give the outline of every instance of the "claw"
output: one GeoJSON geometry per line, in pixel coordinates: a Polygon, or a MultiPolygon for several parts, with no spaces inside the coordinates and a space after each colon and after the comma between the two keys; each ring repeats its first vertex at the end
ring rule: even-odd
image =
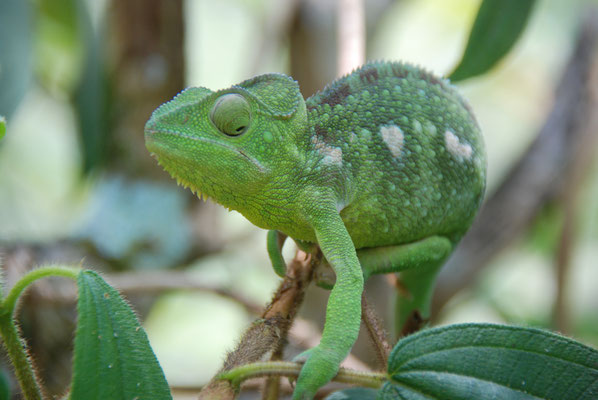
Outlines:
{"type": "Polygon", "coordinates": [[[295,362],[304,364],[307,361],[314,350],[316,348],[312,348],[302,352],[293,358],[292,361],[295,362]]]}
{"type": "Polygon", "coordinates": [[[305,351],[294,357],[293,361],[298,362],[304,362],[295,386],[293,393],[293,400],[304,400],[313,399],[319,389],[331,380],[338,372],[339,365],[334,362],[334,350],[330,349],[324,349],[318,346],[305,351]]]}

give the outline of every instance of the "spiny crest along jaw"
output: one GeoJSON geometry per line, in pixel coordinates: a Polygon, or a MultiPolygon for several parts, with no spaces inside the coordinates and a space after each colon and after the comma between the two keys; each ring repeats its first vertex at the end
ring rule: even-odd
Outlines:
{"type": "Polygon", "coordinates": [[[160,167],[166,172],[174,178],[178,186],[188,189],[196,196],[201,200],[205,202],[211,198],[206,194],[202,192],[194,185],[190,182],[174,174],[167,168],[165,164],[161,162],[161,161],[156,153],[150,153],[152,157],[156,159],[160,167]]]}

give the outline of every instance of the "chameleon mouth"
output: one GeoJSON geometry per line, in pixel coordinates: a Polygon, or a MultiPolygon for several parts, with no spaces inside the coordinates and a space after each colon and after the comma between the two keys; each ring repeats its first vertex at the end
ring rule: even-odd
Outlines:
{"type": "Polygon", "coordinates": [[[145,136],[146,146],[150,152],[158,155],[164,151],[164,148],[169,148],[168,142],[162,139],[161,136],[173,136],[178,138],[182,138],[210,145],[218,146],[226,149],[249,161],[258,169],[260,173],[264,173],[268,171],[259,161],[242,150],[218,141],[212,139],[185,134],[174,130],[165,129],[161,128],[159,129],[150,126],[151,119],[145,127],[145,136]]]}

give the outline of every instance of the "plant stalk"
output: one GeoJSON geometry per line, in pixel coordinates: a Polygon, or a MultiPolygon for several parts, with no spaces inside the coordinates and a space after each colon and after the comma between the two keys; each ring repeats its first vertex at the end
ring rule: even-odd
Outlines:
{"type": "Polygon", "coordinates": [[[32,283],[38,279],[49,276],[63,276],[76,280],[80,268],[56,267],[42,267],[29,272],[18,281],[11,289],[7,296],[2,301],[0,308],[0,334],[9,357],[14,367],[16,376],[22,391],[23,395],[26,400],[39,400],[43,399],[41,386],[35,372],[32,361],[28,353],[26,343],[22,338],[16,323],[14,316],[16,305],[19,298],[23,291],[32,283]]]}
{"type": "Polygon", "coordinates": [[[16,377],[21,388],[23,396],[27,400],[40,400],[43,398],[40,385],[36,375],[24,341],[21,337],[17,327],[11,315],[3,314],[0,318],[0,334],[9,357],[14,367],[16,377]]]}
{"type": "MultiPolygon", "coordinates": [[[[276,362],[258,362],[244,365],[225,372],[219,375],[218,378],[230,381],[232,385],[236,387],[246,380],[252,378],[268,376],[283,376],[298,377],[303,364],[282,361],[276,362]]],[[[356,371],[343,368],[340,368],[339,372],[333,379],[333,381],[351,384],[359,386],[377,389],[382,385],[387,378],[385,374],[379,373],[356,371]]]]}
{"type": "Polygon", "coordinates": [[[26,274],[18,281],[15,284],[2,302],[1,310],[2,314],[9,314],[11,317],[13,313],[20,295],[30,284],[39,279],[50,276],[60,276],[70,278],[76,281],[78,275],[81,270],[80,268],[68,267],[53,266],[51,267],[43,267],[35,269],[26,274]]]}

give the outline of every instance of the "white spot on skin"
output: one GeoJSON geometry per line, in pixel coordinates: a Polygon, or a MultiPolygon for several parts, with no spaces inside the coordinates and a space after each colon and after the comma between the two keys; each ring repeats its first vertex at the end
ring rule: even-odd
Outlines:
{"type": "Polygon", "coordinates": [[[413,128],[416,133],[421,134],[422,132],[422,125],[420,121],[416,120],[414,120],[413,123],[413,128]]]}
{"type": "Polygon", "coordinates": [[[449,130],[445,131],[445,144],[448,151],[454,156],[461,160],[465,159],[469,160],[471,157],[473,152],[472,148],[469,144],[460,142],[458,137],[454,133],[449,130]]]}
{"type": "Polygon", "coordinates": [[[326,153],[326,156],[330,157],[332,162],[338,164],[342,164],[342,150],[339,148],[335,147],[331,147],[325,146],[323,150],[324,153],[326,153]]]}
{"type": "Polygon", "coordinates": [[[324,142],[319,141],[317,137],[313,136],[311,141],[314,145],[315,149],[324,157],[324,162],[328,162],[338,164],[342,164],[342,152],[341,148],[328,146],[324,142]]]}
{"type": "Polygon", "coordinates": [[[388,126],[382,126],[380,129],[380,133],[382,137],[388,148],[394,157],[400,157],[401,153],[404,143],[404,134],[398,126],[394,125],[388,126]]]}

